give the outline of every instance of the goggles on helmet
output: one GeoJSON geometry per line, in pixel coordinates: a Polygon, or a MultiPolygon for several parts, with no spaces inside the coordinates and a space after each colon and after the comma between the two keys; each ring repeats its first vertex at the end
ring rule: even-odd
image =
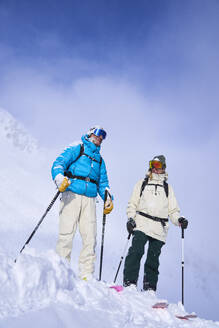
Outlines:
{"type": "Polygon", "coordinates": [[[103,139],[105,139],[107,134],[103,129],[97,129],[99,128],[95,129],[92,133],[97,136],[100,137],[98,136],[102,136],[103,139]]]}
{"type": "Polygon", "coordinates": [[[152,169],[152,168],[161,169],[163,168],[163,166],[162,162],[154,160],[151,160],[149,163],[149,168],[152,169]]]}

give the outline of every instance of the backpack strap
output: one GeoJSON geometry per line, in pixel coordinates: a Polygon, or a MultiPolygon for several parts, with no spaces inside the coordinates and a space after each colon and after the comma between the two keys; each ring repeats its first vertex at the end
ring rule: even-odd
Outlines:
{"type": "Polygon", "coordinates": [[[100,167],[102,163],[102,158],[100,154],[100,162],[95,159],[84,153],[84,144],[82,143],[80,147],[80,152],[76,159],[70,164],[67,170],[68,170],[71,165],[75,162],[83,155],[87,156],[87,157],[96,162],[100,163],[100,167]]]}
{"type": "MultiPolygon", "coordinates": [[[[146,185],[148,185],[149,178],[150,177],[146,176],[142,184],[140,193],[140,197],[141,197],[146,185]]],[[[164,179],[163,185],[166,196],[168,199],[169,191],[168,184],[164,179]]],[[[159,185],[151,184],[149,185],[153,185],[157,186],[159,185]]]]}
{"type": "Polygon", "coordinates": [[[86,156],[93,161],[94,161],[100,164],[101,167],[102,162],[102,158],[100,155],[100,161],[98,161],[94,158],[90,156],[83,152],[81,155],[85,155],[86,156]]]}
{"type": "Polygon", "coordinates": [[[78,156],[74,162],[76,162],[84,153],[84,144],[82,143],[80,148],[80,152],[78,156]]]}
{"type": "Polygon", "coordinates": [[[76,161],[83,155],[87,156],[89,158],[94,161],[98,163],[100,163],[100,167],[102,163],[102,158],[100,154],[100,161],[98,161],[85,153],[84,152],[84,145],[82,142],[80,152],[78,156],[74,162],[76,161]]]}
{"type": "Polygon", "coordinates": [[[147,176],[146,176],[142,184],[140,193],[140,197],[141,197],[146,185],[148,184],[149,177],[147,176]]]}
{"type": "Polygon", "coordinates": [[[163,184],[166,195],[167,199],[168,198],[169,192],[168,183],[164,180],[163,184]]]}
{"type": "Polygon", "coordinates": [[[149,215],[143,212],[137,211],[137,213],[143,216],[153,220],[161,223],[164,228],[166,226],[166,222],[168,222],[168,218],[161,218],[149,215]]]}
{"type": "Polygon", "coordinates": [[[80,150],[79,154],[75,160],[69,164],[68,168],[66,169],[65,173],[69,173],[68,172],[69,167],[81,157],[84,152],[84,145],[83,142],[80,146],[80,150]]]}

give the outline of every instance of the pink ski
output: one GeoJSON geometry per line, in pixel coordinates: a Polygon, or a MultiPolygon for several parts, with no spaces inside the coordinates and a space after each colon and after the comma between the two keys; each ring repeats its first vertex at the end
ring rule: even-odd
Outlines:
{"type": "Polygon", "coordinates": [[[164,302],[159,302],[155,304],[151,307],[153,308],[156,309],[166,309],[168,307],[168,303],[164,302]]]}
{"type": "Polygon", "coordinates": [[[185,315],[181,315],[183,316],[179,315],[176,315],[177,318],[184,320],[188,320],[193,318],[197,318],[197,315],[193,314],[189,314],[185,315]]]}
{"type": "Polygon", "coordinates": [[[124,291],[123,290],[123,286],[119,285],[114,285],[116,286],[111,286],[109,287],[117,291],[118,292],[124,291]]]}

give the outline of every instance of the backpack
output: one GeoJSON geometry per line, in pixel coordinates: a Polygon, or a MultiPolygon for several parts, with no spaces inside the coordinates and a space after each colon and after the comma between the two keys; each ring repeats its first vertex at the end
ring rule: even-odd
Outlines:
{"type": "Polygon", "coordinates": [[[158,184],[152,184],[148,183],[149,179],[149,178],[150,177],[146,176],[142,184],[140,193],[140,197],[141,197],[146,185],[154,185],[155,187],[160,186],[162,186],[164,188],[167,199],[168,198],[169,192],[168,184],[164,179],[163,186],[158,184]]]}
{"type": "Polygon", "coordinates": [[[102,163],[102,158],[100,155],[100,162],[99,162],[95,159],[91,157],[85,153],[84,152],[84,144],[82,143],[80,148],[80,152],[78,156],[69,166],[67,170],[68,170],[72,163],[76,162],[82,155],[88,156],[87,157],[96,162],[100,163],[100,167],[102,163]]]}

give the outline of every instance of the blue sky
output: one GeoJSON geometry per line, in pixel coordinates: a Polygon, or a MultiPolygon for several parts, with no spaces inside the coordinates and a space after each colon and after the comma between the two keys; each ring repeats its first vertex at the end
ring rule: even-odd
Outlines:
{"type": "MultiPolygon", "coordinates": [[[[21,1],[0,0],[0,107],[8,111],[21,121],[33,136],[37,138],[42,146],[61,150],[72,141],[76,140],[94,124],[100,124],[106,129],[108,136],[102,147],[102,153],[107,165],[112,188],[115,196],[115,217],[125,218],[127,202],[135,182],[144,175],[149,160],[157,154],[166,154],[170,182],[173,186],[183,214],[192,222],[187,241],[188,248],[195,254],[192,259],[194,267],[204,259],[214,262],[214,252],[217,247],[218,215],[217,195],[214,191],[219,182],[217,166],[219,165],[218,144],[219,45],[218,41],[219,21],[219,2],[215,0],[206,0],[94,1],[45,1],[21,1]],[[200,249],[205,246],[200,255],[200,249]]],[[[208,310],[208,316],[213,315],[213,308],[208,310]]],[[[172,238],[170,233],[170,252],[175,246],[171,247],[172,238]]],[[[200,302],[200,307],[205,311],[204,305],[200,302]]],[[[204,277],[200,285],[204,288],[204,277]]],[[[211,267],[204,263],[203,268],[211,267]]]]}
{"type": "MultiPolygon", "coordinates": [[[[59,109],[55,110],[52,98],[63,107],[61,112],[68,116],[72,109],[70,100],[66,103],[66,98],[71,98],[72,88],[84,79],[90,79],[90,83],[100,78],[115,86],[127,86],[147,100],[152,108],[155,103],[159,108],[159,114],[165,122],[174,119],[171,133],[166,129],[170,139],[178,133],[178,129],[182,128],[188,132],[183,136],[185,143],[192,140],[196,143],[212,135],[211,129],[216,127],[217,108],[216,104],[218,89],[218,24],[219,4],[216,0],[167,1],[120,1],[8,1],[0,0],[0,91],[1,105],[23,121],[38,138],[46,139],[47,144],[51,141],[46,138],[48,122],[39,120],[39,107],[44,108],[51,119],[60,116],[59,109]],[[36,103],[35,99],[42,100],[42,104],[36,103]],[[24,100],[28,94],[31,99],[24,100]],[[42,89],[48,91],[42,95],[42,89]]],[[[157,111],[145,110],[145,117],[151,116],[156,120],[157,111]]],[[[94,116],[99,117],[99,112],[89,104],[94,116]]],[[[112,117],[119,112],[111,108],[112,117]]],[[[54,122],[54,133],[58,125],[54,122]]],[[[78,121],[78,113],[73,113],[78,121]]],[[[66,134],[66,141],[71,136],[66,134]]],[[[94,117],[95,123],[99,119],[94,117]]]]}

